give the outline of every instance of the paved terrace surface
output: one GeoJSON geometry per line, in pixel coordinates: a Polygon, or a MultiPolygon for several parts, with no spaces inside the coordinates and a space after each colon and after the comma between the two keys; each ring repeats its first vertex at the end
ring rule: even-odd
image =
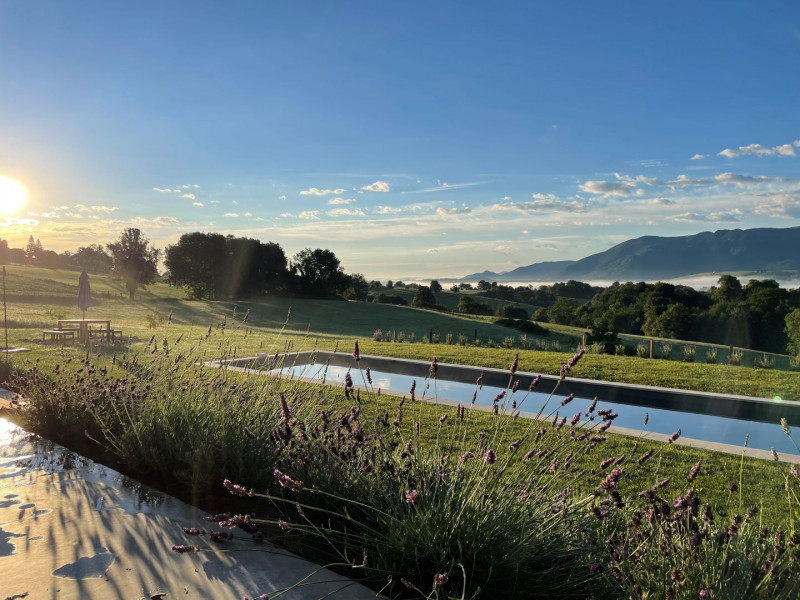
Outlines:
{"type": "Polygon", "coordinates": [[[245,595],[252,600],[309,579],[279,598],[284,599],[311,599],[364,600],[377,597],[372,591],[268,543],[257,544],[241,529],[231,530],[236,538],[223,544],[212,542],[208,536],[187,536],[181,527],[219,530],[216,524],[205,521],[206,513],[48,441],[21,430],[0,417],[0,600],[188,599],[241,600],[245,595]],[[182,554],[171,551],[172,544],[198,545],[202,551],[182,554]]]}

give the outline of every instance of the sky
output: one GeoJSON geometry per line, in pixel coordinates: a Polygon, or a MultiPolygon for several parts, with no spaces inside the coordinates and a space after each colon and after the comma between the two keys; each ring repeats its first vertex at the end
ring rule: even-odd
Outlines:
{"type": "Polygon", "coordinates": [[[348,273],[362,273],[369,279],[448,278],[485,270],[499,272],[542,261],[578,259],[642,235],[676,236],[721,229],[800,226],[800,4],[795,1],[553,2],[352,2],[189,1],[0,0],[0,237],[21,248],[32,234],[48,249],[59,251],[114,241],[125,227],[136,227],[162,249],[185,233],[201,230],[278,242],[290,258],[305,247],[332,249],[348,273]],[[16,209],[6,193],[12,179],[28,190],[25,205],[16,209]]]}

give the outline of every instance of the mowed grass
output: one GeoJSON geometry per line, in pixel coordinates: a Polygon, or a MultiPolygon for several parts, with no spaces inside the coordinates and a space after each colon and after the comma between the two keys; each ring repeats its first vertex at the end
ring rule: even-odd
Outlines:
{"type": "MultiPolygon", "coordinates": [[[[272,297],[238,302],[187,300],[183,291],[160,282],[138,292],[131,302],[121,282],[107,275],[90,276],[94,302],[86,317],[112,319],[112,326],[123,331],[125,344],[144,344],[153,334],[173,340],[181,336],[195,340],[210,328],[245,332],[236,342],[236,356],[284,350],[287,344],[297,351],[325,343],[330,349],[340,340],[342,349],[351,347],[353,339],[359,339],[364,353],[427,360],[435,355],[442,361],[506,369],[517,349],[485,347],[489,338],[499,344],[509,337],[519,346],[521,332],[491,323],[433,311],[369,303],[272,297]],[[443,342],[449,332],[456,341],[461,334],[467,338],[468,345],[420,343],[433,330],[443,342]],[[376,342],[371,339],[375,330],[404,333],[405,343],[376,342]],[[152,329],[147,316],[159,313],[166,322],[152,329]],[[472,345],[476,332],[483,346],[472,345]],[[413,333],[417,343],[407,342],[413,333]]],[[[800,401],[800,372],[793,372],[621,356],[587,354],[574,371],[575,377],[771,398],[800,401]]],[[[50,362],[59,360],[53,346],[42,344],[41,330],[55,326],[57,318],[80,318],[81,313],[75,303],[78,272],[11,265],[7,269],[7,297],[24,296],[26,301],[8,300],[9,345],[30,347],[28,358],[50,362]]],[[[526,371],[555,375],[575,348],[562,344],[562,353],[519,349],[521,362],[526,371]]],[[[67,355],[81,356],[86,350],[78,345],[64,349],[67,355]]]]}

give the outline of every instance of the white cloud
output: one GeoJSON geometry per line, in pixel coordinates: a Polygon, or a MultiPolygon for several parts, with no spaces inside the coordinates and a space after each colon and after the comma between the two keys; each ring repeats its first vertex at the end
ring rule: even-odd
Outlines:
{"type": "Polygon", "coordinates": [[[223,217],[234,218],[241,216],[237,213],[229,212],[223,214],[223,217]]]}
{"type": "Polygon", "coordinates": [[[317,219],[319,218],[318,213],[320,211],[302,211],[298,216],[299,218],[304,219],[317,219]]]}
{"type": "Polygon", "coordinates": [[[357,201],[354,199],[347,199],[339,197],[337,197],[329,200],[328,199],[328,204],[331,205],[346,205],[352,203],[357,201]]]}
{"type": "Polygon", "coordinates": [[[377,181],[369,185],[361,187],[361,190],[375,192],[390,192],[390,187],[388,183],[383,181],[377,181]]]}
{"type": "Polygon", "coordinates": [[[757,204],[753,213],[772,218],[791,218],[800,219],[800,191],[770,194],[767,201],[757,204]]]}
{"type": "Polygon", "coordinates": [[[725,222],[738,222],[743,213],[738,208],[733,210],[714,212],[703,214],[704,213],[689,212],[667,217],[668,219],[679,222],[692,223],[710,222],[714,223],[725,222]]]}
{"type": "Polygon", "coordinates": [[[676,201],[672,199],[666,198],[656,198],[649,200],[650,204],[657,205],[672,205],[676,204],[676,201]]]}
{"type": "Polygon", "coordinates": [[[283,201],[287,200],[287,196],[285,195],[280,195],[278,199],[282,201],[283,201]]]}
{"type": "Polygon", "coordinates": [[[753,155],[761,157],[766,156],[796,156],[793,146],[800,147],[800,139],[792,143],[787,143],[772,147],[773,148],[766,147],[760,144],[750,144],[746,146],[741,146],[735,149],[727,148],[718,153],[719,156],[723,156],[727,158],[733,158],[746,155],[753,155]]]}
{"type": "Polygon", "coordinates": [[[342,216],[365,216],[365,213],[360,209],[337,208],[331,210],[326,213],[329,216],[335,217],[342,216]]]}
{"type": "Polygon", "coordinates": [[[286,212],[280,214],[280,217],[286,218],[290,218],[294,216],[290,213],[286,212]]]}
{"type": "Polygon", "coordinates": [[[89,207],[82,204],[76,204],[74,208],[80,212],[89,213],[101,213],[110,214],[120,209],[117,207],[110,207],[102,205],[93,205],[89,207]]]}
{"type": "Polygon", "coordinates": [[[605,197],[623,197],[630,196],[633,192],[633,188],[629,182],[621,181],[612,182],[610,181],[587,181],[579,185],[579,189],[584,192],[605,197]]]}
{"type": "Polygon", "coordinates": [[[193,206],[199,207],[203,207],[205,205],[201,202],[193,202],[193,206]]]}
{"type": "Polygon", "coordinates": [[[565,201],[552,194],[533,194],[535,200],[524,202],[512,202],[494,205],[492,208],[496,210],[514,211],[524,213],[559,212],[587,212],[589,209],[589,204],[577,201],[565,201]]]}
{"type": "Polygon", "coordinates": [[[709,155],[700,154],[698,153],[693,156],[692,156],[690,160],[696,161],[694,160],[700,160],[705,158],[709,155]]]}
{"type": "Polygon", "coordinates": [[[196,199],[196,198],[195,194],[190,193],[186,193],[181,196],[181,198],[191,199],[192,200],[196,199]]]}
{"type": "Polygon", "coordinates": [[[445,208],[437,208],[436,213],[441,216],[446,215],[467,214],[472,212],[470,208],[466,207],[456,208],[458,207],[445,208]]]}
{"type": "Polygon", "coordinates": [[[392,207],[388,206],[378,206],[376,213],[382,215],[398,214],[402,212],[401,208],[392,207]]]}
{"type": "Polygon", "coordinates": [[[161,193],[173,193],[173,191],[178,192],[181,190],[173,190],[169,188],[163,188],[153,187],[152,190],[161,193]]]}
{"type": "Polygon", "coordinates": [[[300,191],[300,195],[312,195],[316,196],[333,195],[339,195],[344,194],[346,190],[340,188],[331,190],[332,189],[320,189],[313,187],[311,189],[305,190],[300,191]]]}
{"type": "Polygon", "coordinates": [[[460,189],[484,184],[486,182],[474,182],[454,184],[449,184],[445,182],[440,185],[433,187],[426,188],[418,190],[407,191],[401,192],[404,194],[410,194],[434,192],[460,189]]]}

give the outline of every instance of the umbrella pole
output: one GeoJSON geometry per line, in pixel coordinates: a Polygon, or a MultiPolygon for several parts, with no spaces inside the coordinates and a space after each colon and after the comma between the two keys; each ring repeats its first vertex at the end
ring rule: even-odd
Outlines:
{"type": "Polygon", "coordinates": [[[6,355],[9,351],[8,342],[7,310],[6,299],[6,268],[4,265],[2,271],[3,293],[4,322],[5,336],[5,345],[6,355]]]}

